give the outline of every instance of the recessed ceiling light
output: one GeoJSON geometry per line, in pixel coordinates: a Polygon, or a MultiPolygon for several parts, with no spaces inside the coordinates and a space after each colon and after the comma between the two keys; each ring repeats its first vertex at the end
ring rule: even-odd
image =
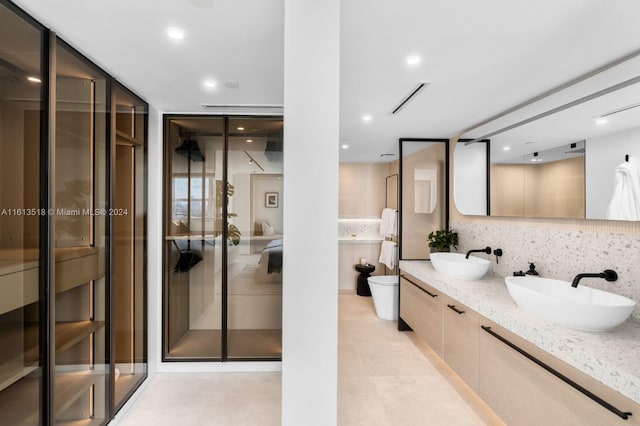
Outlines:
{"type": "Polygon", "coordinates": [[[366,114],[362,116],[362,120],[365,122],[369,122],[372,121],[372,116],[368,114],[366,114]]]}
{"type": "Polygon", "coordinates": [[[502,150],[505,151],[510,151],[511,149],[511,147],[509,146],[503,146],[502,150]]]}
{"type": "Polygon", "coordinates": [[[247,139],[246,141],[247,143],[251,143],[254,141],[251,139],[247,139]]]}
{"type": "Polygon", "coordinates": [[[166,29],[166,36],[173,40],[183,40],[185,36],[185,35],[184,31],[180,29],[175,27],[171,27],[171,28],[166,29]]]}
{"type": "Polygon", "coordinates": [[[237,130],[242,131],[246,129],[243,127],[237,127],[237,130]]]}
{"type": "Polygon", "coordinates": [[[603,125],[607,123],[608,121],[608,119],[603,117],[600,117],[596,119],[595,123],[598,125],[603,125]]]}
{"type": "Polygon", "coordinates": [[[348,149],[349,147],[349,145],[347,144],[342,144],[341,147],[343,149],[348,149]]]}
{"type": "Polygon", "coordinates": [[[216,82],[212,80],[205,80],[203,83],[204,87],[208,89],[214,89],[216,86],[216,82]]]}
{"type": "Polygon", "coordinates": [[[418,65],[421,61],[421,57],[417,55],[411,55],[406,58],[406,63],[411,66],[418,65]]]}
{"type": "Polygon", "coordinates": [[[36,83],[40,83],[43,82],[39,78],[31,76],[28,76],[27,79],[28,81],[36,83]]]}

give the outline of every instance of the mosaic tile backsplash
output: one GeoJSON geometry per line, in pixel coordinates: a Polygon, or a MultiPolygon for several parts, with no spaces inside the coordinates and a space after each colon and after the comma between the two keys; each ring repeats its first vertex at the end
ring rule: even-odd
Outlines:
{"type": "Polygon", "coordinates": [[[539,274],[544,277],[571,281],[576,274],[587,272],[600,272],[606,269],[614,269],[618,274],[618,280],[610,283],[600,279],[582,279],[581,284],[619,294],[633,299],[637,304],[632,316],[640,320],[640,235],[566,230],[498,223],[458,222],[451,222],[449,227],[459,234],[458,252],[464,252],[489,246],[493,249],[501,248],[504,253],[497,264],[494,255],[475,254],[492,260],[492,271],[497,275],[504,277],[510,275],[515,271],[528,271],[530,262],[534,263],[539,274]]]}
{"type": "Polygon", "coordinates": [[[382,240],[383,238],[379,233],[381,219],[338,219],[338,235],[339,239],[349,239],[353,238],[367,240],[382,240]]]}

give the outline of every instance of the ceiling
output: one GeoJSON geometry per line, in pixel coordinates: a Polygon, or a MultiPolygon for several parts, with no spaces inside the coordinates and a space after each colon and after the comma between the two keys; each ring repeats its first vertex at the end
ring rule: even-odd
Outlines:
{"type": "MultiPolygon", "coordinates": [[[[341,150],[341,161],[389,161],[397,158],[399,137],[449,138],[519,103],[640,48],[640,2],[630,0],[546,0],[401,0],[342,0],[341,9],[340,143],[349,147],[341,150]],[[422,81],[432,82],[395,114],[390,111],[422,81]],[[412,54],[421,57],[418,64],[408,65],[405,60],[412,54]],[[397,156],[379,157],[386,152],[397,156]]],[[[283,101],[284,2],[280,0],[149,0],[123,1],[67,0],[61,1],[15,0],[22,7],[147,100],[160,111],[205,113],[202,103],[222,105],[281,105],[283,101]],[[186,37],[179,42],[168,40],[164,33],[171,26],[183,28],[186,37]],[[206,89],[203,85],[204,79],[216,80],[216,88],[206,89]],[[238,88],[224,87],[227,79],[239,82],[238,88]]]]}

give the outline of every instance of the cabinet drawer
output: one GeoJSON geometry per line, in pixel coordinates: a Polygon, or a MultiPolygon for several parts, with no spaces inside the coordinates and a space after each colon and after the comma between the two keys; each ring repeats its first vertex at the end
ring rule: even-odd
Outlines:
{"type": "Polygon", "coordinates": [[[486,321],[481,321],[485,327],[490,327],[490,331],[514,345],[527,354],[622,412],[632,412],[631,416],[625,420],[602,406],[569,384],[492,334],[481,329],[479,340],[479,395],[508,425],[574,425],[578,426],[593,425],[621,425],[636,426],[640,424],[640,414],[638,405],[532,345],[493,323],[486,321]]]}
{"type": "Polygon", "coordinates": [[[443,318],[444,337],[443,342],[443,359],[473,390],[477,392],[478,377],[478,343],[479,315],[474,311],[455,300],[445,295],[444,297],[443,318]]]}
{"type": "Polygon", "coordinates": [[[443,312],[442,303],[442,296],[440,292],[412,277],[408,279],[402,275],[400,285],[400,315],[404,321],[408,323],[419,337],[426,342],[435,353],[442,357],[442,316],[443,312]]]}

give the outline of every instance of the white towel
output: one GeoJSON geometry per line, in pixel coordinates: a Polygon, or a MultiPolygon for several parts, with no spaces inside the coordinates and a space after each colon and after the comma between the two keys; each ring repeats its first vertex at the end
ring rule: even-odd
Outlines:
{"type": "Polygon", "coordinates": [[[395,267],[396,257],[396,243],[392,241],[383,241],[381,245],[381,251],[380,253],[379,262],[385,264],[388,269],[392,269],[395,267]]]}
{"type": "Polygon", "coordinates": [[[383,236],[397,236],[397,222],[396,217],[397,215],[395,209],[386,208],[382,210],[381,219],[379,234],[383,236]]]}
{"type": "Polygon", "coordinates": [[[640,220],[640,170],[629,162],[624,162],[616,168],[616,183],[613,195],[607,211],[607,219],[616,220],[626,220],[635,221],[640,220]]]}

